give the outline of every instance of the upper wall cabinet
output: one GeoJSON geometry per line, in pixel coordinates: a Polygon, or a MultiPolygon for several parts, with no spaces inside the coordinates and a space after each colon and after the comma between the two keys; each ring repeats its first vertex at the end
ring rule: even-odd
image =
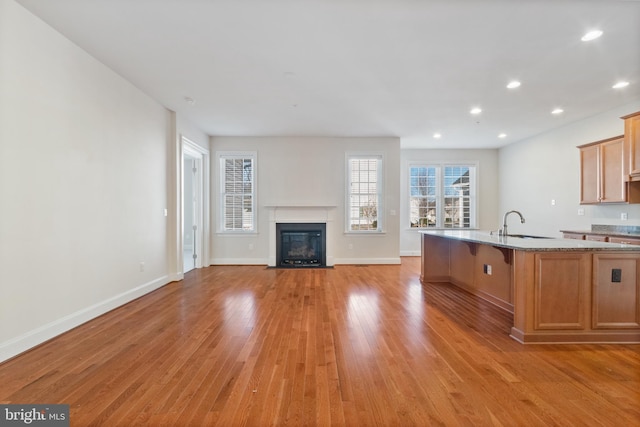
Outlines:
{"type": "Polygon", "coordinates": [[[580,204],[617,203],[628,203],[627,190],[623,168],[624,161],[623,148],[623,136],[611,138],[580,146],[580,169],[581,173],[580,198],[580,204]]]}
{"type": "Polygon", "coordinates": [[[623,117],[622,118],[625,122],[624,147],[628,160],[627,164],[628,170],[626,179],[630,181],[640,181],[640,111],[623,117]]]}

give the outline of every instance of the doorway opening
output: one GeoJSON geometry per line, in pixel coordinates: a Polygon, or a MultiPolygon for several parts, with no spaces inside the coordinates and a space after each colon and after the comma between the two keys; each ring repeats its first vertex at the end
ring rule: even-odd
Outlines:
{"type": "Polygon", "coordinates": [[[196,206],[198,203],[198,195],[195,186],[197,178],[196,176],[199,166],[198,158],[189,155],[185,153],[183,161],[183,274],[195,268],[199,251],[195,244],[198,242],[198,222],[196,218],[196,206]]]}
{"type": "Polygon", "coordinates": [[[209,154],[207,150],[183,137],[181,141],[181,184],[180,188],[181,194],[181,217],[179,263],[183,274],[195,268],[200,268],[207,265],[208,250],[208,225],[209,221],[208,198],[209,154]]]}

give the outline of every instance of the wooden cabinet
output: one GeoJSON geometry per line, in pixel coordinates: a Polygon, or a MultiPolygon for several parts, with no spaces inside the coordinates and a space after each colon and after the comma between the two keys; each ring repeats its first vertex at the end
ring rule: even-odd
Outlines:
{"type": "Polygon", "coordinates": [[[592,311],[592,329],[623,329],[628,328],[635,329],[640,327],[640,260],[637,255],[625,254],[594,254],[593,261],[594,287],[592,291],[593,298],[592,311]]]}
{"type": "Polygon", "coordinates": [[[611,243],[626,244],[635,245],[640,245],[640,238],[630,237],[626,237],[612,236],[607,239],[611,243]]]}
{"type": "Polygon", "coordinates": [[[586,250],[576,242],[576,250],[532,250],[496,246],[478,236],[472,241],[452,237],[423,234],[422,239],[422,267],[420,279],[426,287],[431,282],[449,282],[512,313],[514,322],[509,335],[521,343],[616,343],[640,343],[640,251],[620,248],[586,250]]]}
{"type": "Polygon", "coordinates": [[[595,204],[600,202],[600,147],[597,145],[580,146],[580,204],[595,204]]]}
{"type": "Polygon", "coordinates": [[[629,203],[624,165],[624,136],[615,137],[580,146],[580,171],[581,175],[580,184],[580,204],[617,203],[629,203]]]}
{"type": "Polygon", "coordinates": [[[531,308],[533,309],[533,330],[559,330],[585,329],[586,324],[585,309],[588,305],[590,271],[589,271],[591,254],[582,252],[562,252],[558,253],[541,253],[535,254],[534,263],[535,267],[533,293],[531,308]]]}
{"type": "Polygon", "coordinates": [[[563,238],[570,239],[581,240],[585,240],[585,234],[579,233],[577,233],[563,232],[563,238]]]}
{"type": "Polygon", "coordinates": [[[592,234],[588,232],[577,232],[563,231],[563,238],[568,239],[596,241],[606,242],[620,244],[636,245],[640,245],[640,239],[637,235],[629,236],[616,236],[606,235],[601,233],[597,233],[592,234]]]}
{"type": "Polygon", "coordinates": [[[625,131],[624,138],[624,147],[628,160],[628,168],[627,172],[629,181],[636,181],[640,180],[640,111],[623,117],[622,118],[625,122],[624,127],[625,131]]]}
{"type": "Polygon", "coordinates": [[[424,235],[422,241],[422,255],[423,259],[420,279],[424,282],[449,282],[502,308],[513,313],[512,294],[511,266],[512,250],[503,248],[452,239],[448,239],[424,235]]]}
{"type": "Polygon", "coordinates": [[[614,342],[640,343],[640,253],[615,251],[573,252],[529,252],[516,250],[514,254],[514,324],[510,336],[523,343],[614,342]]]}

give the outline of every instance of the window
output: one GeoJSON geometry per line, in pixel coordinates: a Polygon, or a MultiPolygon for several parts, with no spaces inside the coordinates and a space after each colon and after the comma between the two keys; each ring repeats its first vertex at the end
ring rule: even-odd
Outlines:
{"type": "Polygon", "coordinates": [[[420,228],[475,228],[476,194],[475,186],[476,176],[476,165],[410,165],[410,221],[411,227],[420,228]]]}
{"type": "Polygon", "coordinates": [[[382,155],[366,156],[350,155],[347,159],[347,169],[348,182],[347,195],[348,199],[347,220],[347,232],[371,231],[382,231],[381,205],[382,193],[382,155]]]}
{"type": "Polygon", "coordinates": [[[219,157],[220,161],[220,183],[221,231],[256,231],[255,203],[256,199],[255,190],[255,153],[242,153],[230,154],[220,153],[219,157]]]}

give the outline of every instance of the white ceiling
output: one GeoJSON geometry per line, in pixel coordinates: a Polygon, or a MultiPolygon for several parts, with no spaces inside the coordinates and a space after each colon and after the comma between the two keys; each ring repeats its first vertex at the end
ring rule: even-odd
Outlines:
{"type": "Polygon", "coordinates": [[[162,104],[190,120],[209,135],[314,136],[400,136],[404,148],[495,148],[640,99],[640,1],[608,0],[256,0],[16,0],[61,33],[162,104]],[[580,36],[594,28],[603,30],[602,38],[583,43],[580,36]],[[505,86],[512,78],[522,81],[522,87],[509,91],[505,86]],[[620,79],[632,83],[619,91],[610,87],[620,79]],[[475,118],[468,113],[473,106],[481,106],[483,113],[475,118]],[[566,111],[557,117],[549,113],[556,106],[566,111]],[[509,135],[503,139],[496,138],[501,131],[509,135]],[[435,132],[443,134],[439,140],[432,137],[435,132]],[[185,98],[196,100],[192,106],[185,98]]]}

